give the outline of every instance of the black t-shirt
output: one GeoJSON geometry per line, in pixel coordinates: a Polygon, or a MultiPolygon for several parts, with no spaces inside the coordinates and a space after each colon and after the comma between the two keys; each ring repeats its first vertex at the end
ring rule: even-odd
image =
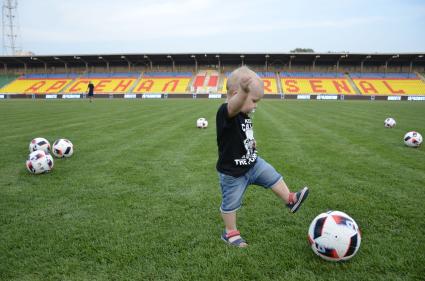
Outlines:
{"type": "Polygon", "coordinates": [[[225,174],[230,175],[234,177],[238,177],[244,174],[254,165],[257,158],[257,154],[253,132],[252,121],[249,116],[243,113],[240,113],[232,118],[228,118],[228,112],[227,103],[223,103],[219,108],[216,117],[217,143],[219,156],[216,167],[219,172],[225,174]]]}

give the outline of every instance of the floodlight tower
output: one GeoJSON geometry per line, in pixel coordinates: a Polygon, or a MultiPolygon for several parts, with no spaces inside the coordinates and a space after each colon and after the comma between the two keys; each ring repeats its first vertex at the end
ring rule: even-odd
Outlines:
{"type": "Polygon", "coordinates": [[[14,55],[18,54],[21,50],[19,42],[19,30],[18,11],[17,7],[18,5],[17,0],[3,0],[2,9],[2,27],[3,49],[3,55],[14,55]]]}

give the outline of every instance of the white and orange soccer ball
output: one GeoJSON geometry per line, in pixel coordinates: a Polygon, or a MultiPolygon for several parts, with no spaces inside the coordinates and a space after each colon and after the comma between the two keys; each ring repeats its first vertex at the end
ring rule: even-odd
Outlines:
{"type": "Polygon", "coordinates": [[[386,118],[384,122],[384,126],[387,128],[394,128],[396,125],[396,123],[395,119],[394,119],[390,117],[388,118],[386,118]]]}
{"type": "Polygon", "coordinates": [[[29,151],[32,152],[39,150],[43,150],[44,152],[49,153],[50,149],[50,144],[48,140],[44,138],[40,137],[36,138],[35,138],[30,142],[29,147],[29,151]]]}
{"type": "Polygon", "coordinates": [[[308,239],[313,251],[322,258],[329,261],[336,261],[347,260],[353,257],[357,252],[361,243],[361,233],[357,224],[352,218],[343,212],[337,211],[327,211],[329,212],[319,214],[312,222],[310,225],[308,233],[308,239]]]}
{"type": "Polygon", "coordinates": [[[208,121],[204,118],[198,118],[196,124],[197,128],[201,128],[201,129],[209,127],[208,126],[208,121]]]}
{"type": "Polygon", "coordinates": [[[57,139],[53,144],[52,149],[52,153],[53,153],[55,157],[60,158],[67,157],[71,157],[73,153],[73,146],[72,142],[67,139],[57,139]]]}
{"type": "Polygon", "coordinates": [[[27,161],[26,162],[26,166],[29,172],[33,174],[39,174],[48,172],[52,170],[54,165],[54,162],[52,156],[48,153],[42,150],[38,150],[31,153],[30,154],[27,161]]]}
{"type": "Polygon", "coordinates": [[[420,146],[423,140],[422,135],[419,133],[415,131],[411,131],[407,133],[406,133],[403,138],[404,142],[407,146],[416,148],[420,146]]]}

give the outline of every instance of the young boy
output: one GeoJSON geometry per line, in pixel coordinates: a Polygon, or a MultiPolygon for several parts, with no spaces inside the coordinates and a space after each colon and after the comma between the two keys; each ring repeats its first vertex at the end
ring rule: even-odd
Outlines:
{"type": "Polygon", "coordinates": [[[216,167],[218,171],[222,196],[222,201],[220,210],[225,226],[225,230],[221,237],[226,243],[239,247],[244,247],[248,245],[237,230],[236,221],[236,211],[241,207],[242,197],[248,185],[255,184],[272,190],[277,196],[281,198],[292,213],[296,212],[308,195],[309,189],[305,187],[296,193],[291,193],[280,174],[269,164],[257,155],[256,144],[254,137],[252,121],[248,114],[252,113],[256,108],[258,103],[264,95],[263,82],[255,72],[244,66],[233,71],[227,81],[227,103],[222,104],[218,110],[216,118],[217,140],[219,156],[216,167]]]}

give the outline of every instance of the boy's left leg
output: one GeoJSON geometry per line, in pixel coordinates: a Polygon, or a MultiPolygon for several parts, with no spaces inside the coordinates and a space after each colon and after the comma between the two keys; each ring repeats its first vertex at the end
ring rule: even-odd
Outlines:
{"type": "Polygon", "coordinates": [[[280,198],[281,198],[286,205],[290,210],[293,213],[295,213],[301,205],[303,201],[307,198],[309,191],[308,187],[305,187],[299,191],[295,193],[296,192],[290,192],[289,189],[283,179],[280,179],[279,181],[272,186],[271,190],[280,198]]]}
{"type": "Polygon", "coordinates": [[[289,203],[289,197],[290,193],[289,189],[283,179],[280,179],[279,181],[272,186],[271,190],[280,198],[281,198],[285,205],[289,203]]]}
{"type": "Polygon", "coordinates": [[[260,157],[258,157],[257,162],[251,172],[252,179],[252,183],[271,189],[279,198],[281,198],[285,205],[289,208],[292,213],[295,213],[301,205],[302,202],[307,198],[308,194],[308,188],[306,187],[295,193],[290,191],[283,179],[283,177],[268,163],[260,157]]]}

